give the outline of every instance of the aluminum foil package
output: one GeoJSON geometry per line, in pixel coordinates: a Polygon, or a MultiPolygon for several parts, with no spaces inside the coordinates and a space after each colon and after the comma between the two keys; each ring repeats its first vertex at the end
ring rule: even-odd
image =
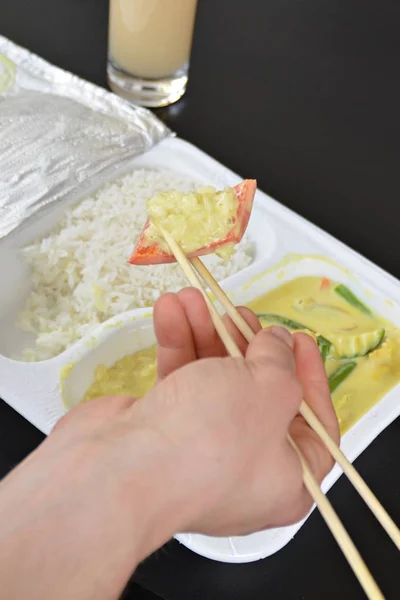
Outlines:
{"type": "Polygon", "coordinates": [[[117,96],[49,63],[0,35],[0,239],[14,230],[29,217],[44,207],[74,195],[81,196],[95,181],[99,184],[112,177],[129,164],[132,158],[147,151],[164,138],[173,135],[171,131],[148,110],[131,105],[117,96]]]}

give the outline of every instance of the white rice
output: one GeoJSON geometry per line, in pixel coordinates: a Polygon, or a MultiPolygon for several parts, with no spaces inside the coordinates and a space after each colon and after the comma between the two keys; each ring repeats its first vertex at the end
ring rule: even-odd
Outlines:
{"type": "MultiPolygon", "coordinates": [[[[46,237],[23,249],[24,260],[31,266],[32,289],[24,309],[19,315],[18,324],[22,330],[36,334],[35,346],[25,350],[21,358],[32,361],[45,360],[57,355],[101,323],[115,315],[135,308],[152,306],[157,298],[166,291],[177,291],[188,285],[178,265],[134,266],[127,263],[146,218],[146,200],[157,193],[171,189],[186,191],[194,190],[200,185],[169,172],[138,170],[132,174],[105,186],[93,196],[82,201],[67,211],[65,217],[56,230],[46,237]]],[[[252,246],[246,236],[237,247],[236,253],[225,263],[213,254],[203,259],[217,280],[221,280],[249,265],[252,261],[252,246]]]]}

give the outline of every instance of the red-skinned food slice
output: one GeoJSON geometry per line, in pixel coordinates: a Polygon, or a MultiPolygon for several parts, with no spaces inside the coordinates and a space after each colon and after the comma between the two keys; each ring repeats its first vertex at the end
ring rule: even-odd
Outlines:
{"type": "MultiPolygon", "coordinates": [[[[224,217],[219,214],[219,207],[222,201],[227,198],[234,210],[233,216],[223,207],[227,216],[226,230],[220,239],[216,239],[213,235],[208,236],[211,241],[199,245],[194,250],[189,244],[186,249],[183,243],[182,248],[189,258],[206,255],[236,244],[241,240],[246,230],[250,216],[257,185],[256,180],[246,180],[232,188],[228,188],[221,192],[209,192],[210,188],[204,188],[205,192],[204,198],[208,212],[204,212],[204,219],[209,218],[210,211],[215,213],[215,217],[220,224],[224,217]],[[233,199],[235,204],[231,204],[233,199]]],[[[136,246],[129,262],[136,265],[147,265],[169,263],[175,262],[174,256],[169,252],[168,248],[162,238],[155,236],[156,229],[152,222],[148,219],[140,235],[136,246]]],[[[191,210],[185,215],[176,215],[184,227],[186,222],[196,231],[201,229],[201,222],[196,225],[195,218],[202,219],[201,212],[197,212],[196,194],[183,197],[192,202],[189,206],[191,210]],[[195,207],[192,211],[193,202],[195,207]]],[[[173,215],[161,210],[160,217],[158,221],[164,228],[169,221],[163,221],[163,216],[167,215],[167,219],[171,219],[173,215]]],[[[177,242],[181,243],[179,237],[174,236],[177,242]]],[[[162,208],[162,201],[159,206],[162,208]]]]}

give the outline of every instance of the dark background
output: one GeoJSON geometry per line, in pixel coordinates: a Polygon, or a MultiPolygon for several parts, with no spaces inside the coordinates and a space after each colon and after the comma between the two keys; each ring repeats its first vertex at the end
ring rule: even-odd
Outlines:
{"type": "MultiPolygon", "coordinates": [[[[157,112],[176,132],[245,177],[257,177],[260,188],[342,240],[396,276],[400,278],[399,245],[400,145],[400,4],[392,0],[199,0],[190,82],[187,95],[180,103],[157,112]]],[[[167,600],[210,599],[336,600],[342,598],[361,599],[365,597],[316,510],[292,542],[277,554],[264,561],[248,565],[225,565],[203,559],[172,542],[141,566],[134,579],[167,600]]],[[[57,65],[105,87],[106,83],[107,0],[0,0],[0,32],[57,65]]],[[[388,599],[400,597],[398,581],[398,554],[345,479],[341,478],[329,495],[388,599]]],[[[363,454],[355,464],[394,518],[400,523],[400,419],[396,420],[363,454]]],[[[43,439],[40,433],[0,401],[0,475],[4,475],[43,439]]],[[[124,598],[153,598],[133,583],[124,598]]]]}

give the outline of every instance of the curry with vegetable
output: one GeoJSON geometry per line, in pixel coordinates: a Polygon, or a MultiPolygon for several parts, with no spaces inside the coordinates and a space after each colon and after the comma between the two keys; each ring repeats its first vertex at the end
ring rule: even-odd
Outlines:
{"type": "MultiPolygon", "coordinates": [[[[279,324],[293,332],[302,331],[312,336],[318,345],[324,361],[333,401],[342,433],[346,432],[400,380],[400,330],[391,323],[375,313],[355,296],[351,290],[342,284],[317,277],[300,277],[280,286],[248,303],[249,307],[256,313],[264,327],[279,324]]],[[[100,366],[96,369],[94,382],[85,395],[83,402],[102,395],[128,395],[140,398],[156,384],[156,354],[154,346],[123,358],[110,367],[100,366]]]]}

